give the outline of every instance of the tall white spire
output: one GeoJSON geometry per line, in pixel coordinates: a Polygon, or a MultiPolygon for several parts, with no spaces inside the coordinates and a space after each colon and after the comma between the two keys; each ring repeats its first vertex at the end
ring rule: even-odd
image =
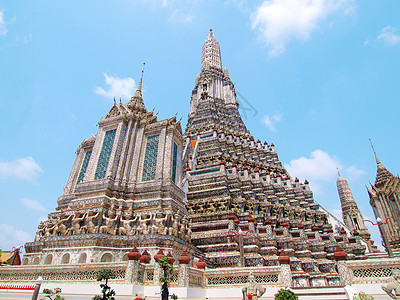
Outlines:
{"type": "Polygon", "coordinates": [[[210,33],[208,37],[206,39],[203,45],[202,52],[202,60],[201,69],[204,70],[210,67],[218,68],[218,69],[222,70],[222,66],[221,59],[220,49],[218,41],[213,35],[212,29],[210,29],[210,33]]]}

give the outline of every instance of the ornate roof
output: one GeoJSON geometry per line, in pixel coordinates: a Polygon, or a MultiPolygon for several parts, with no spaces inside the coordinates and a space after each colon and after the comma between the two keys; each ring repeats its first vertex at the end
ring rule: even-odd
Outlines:
{"type": "Polygon", "coordinates": [[[375,157],[377,165],[377,173],[374,186],[375,185],[377,187],[381,187],[385,185],[385,183],[389,181],[391,178],[395,178],[383,165],[379,159],[372,143],[371,138],[370,141],[375,157]]]}

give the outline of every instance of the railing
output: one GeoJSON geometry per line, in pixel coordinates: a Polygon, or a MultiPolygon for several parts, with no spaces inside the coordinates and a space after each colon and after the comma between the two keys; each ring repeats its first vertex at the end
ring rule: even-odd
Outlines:
{"type": "MultiPolygon", "coordinates": [[[[126,273],[127,275],[128,262],[108,262],[106,263],[72,264],[57,265],[13,266],[8,267],[4,266],[0,268],[0,284],[25,284],[34,282],[41,275],[46,282],[94,283],[95,283],[100,270],[111,269],[117,277],[109,282],[127,283],[126,273]]],[[[182,284],[200,288],[219,288],[229,286],[241,286],[248,282],[248,277],[251,271],[257,283],[269,286],[281,286],[285,280],[282,276],[280,266],[268,266],[237,268],[222,268],[202,270],[191,267],[183,274],[179,274],[179,268],[176,264],[170,279],[171,288],[182,284]]],[[[400,269],[400,258],[381,258],[355,261],[347,261],[348,275],[351,282],[357,284],[382,284],[390,281],[393,273],[393,269],[400,269]]],[[[340,275],[324,273],[309,279],[311,283],[307,282],[308,273],[300,274],[292,272],[293,286],[316,286],[325,278],[329,286],[340,285],[340,275]]],[[[136,274],[137,282],[144,285],[154,285],[160,283],[155,277],[154,265],[144,265],[140,264],[136,274]]]]}
{"type": "Polygon", "coordinates": [[[203,271],[199,270],[195,268],[190,267],[189,270],[189,286],[192,287],[203,287],[204,283],[204,275],[203,271]]]}
{"type": "Polygon", "coordinates": [[[241,286],[246,283],[247,283],[249,274],[251,271],[254,275],[256,283],[260,283],[265,285],[276,286],[281,284],[279,275],[280,273],[280,267],[250,267],[252,268],[228,269],[230,268],[223,269],[209,270],[205,271],[206,281],[206,285],[209,287],[228,286],[241,286]]]}
{"type": "Polygon", "coordinates": [[[0,282],[17,282],[21,283],[26,282],[31,282],[36,280],[38,276],[42,276],[43,279],[47,281],[80,282],[88,282],[92,281],[95,282],[100,271],[104,269],[111,269],[117,277],[109,282],[124,282],[127,265],[127,262],[114,263],[101,263],[61,265],[51,266],[52,265],[40,266],[23,266],[1,267],[0,278],[0,282]]]}
{"type": "Polygon", "coordinates": [[[352,281],[354,283],[386,283],[391,280],[392,272],[393,269],[400,269],[400,259],[381,259],[377,260],[372,260],[352,262],[348,262],[349,271],[351,275],[352,281]]]}

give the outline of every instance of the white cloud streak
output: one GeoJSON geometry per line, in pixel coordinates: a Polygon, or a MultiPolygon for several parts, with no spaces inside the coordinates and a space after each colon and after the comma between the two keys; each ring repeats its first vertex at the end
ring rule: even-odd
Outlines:
{"type": "Polygon", "coordinates": [[[175,9],[171,14],[168,19],[169,22],[176,23],[192,23],[195,18],[196,17],[192,14],[183,13],[181,12],[177,9],[175,9]]]}
{"type": "Polygon", "coordinates": [[[7,31],[6,25],[7,25],[4,19],[4,11],[2,10],[0,10],[0,35],[4,35],[3,36],[7,34],[8,30],[7,31]]]}
{"type": "Polygon", "coordinates": [[[310,183],[310,186],[315,194],[321,194],[323,186],[326,182],[331,182],[337,178],[337,169],[345,171],[347,179],[354,180],[365,174],[364,170],[359,169],[355,166],[345,167],[337,157],[333,156],[319,149],[312,152],[309,158],[301,157],[297,159],[291,160],[289,164],[284,164],[284,166],[290,174],[303,180],[307,179],[310,183]]]}
{"type": "Polygon", "coordinates": [[[34,181],[39,175],[43,171],[39,165],[35,161],[32,157],[28,156],[28,157],[21,158],[13,161],[7,162],[0,162],[0,178],[2,179],[10,177],[17,177],[17,178],[29,181],[34,181]]]}
{"type": "Polygon", "coordinates": [[[0,224],[0,241],[1,249],[4,251],[8,251],[12,250],[13,247],[16,247],[23,246],[25,243],[33,240],[31,236],[26,232],[19,230],[15,229],[13,226],[6,224],[0,224]]]}
{"type": "Polygon", "coordinates": [[[275,132],[276,132],[276,124],[280,122],[282,118],[282,114],[277,113],[270,116],[271,115],[264,115],[264,116],[261,121],[270,131],[275,132]]]}
{"type": "Polygon", "coordinates": [[[400,34],[398,33],[396,28],[389,26],[387,26],[383,28],[377,38],[378,40],[382,40],[384,44],[388,46],[392,46],[396,45],[400,43],[400,34]]]}
{"type": "Polygon", "coordinates": [[[47,210],[41,203],[36,200],[31,199],[27,198],[22,198],[21,200],[20,198],[20,203],[27,208],[30,209],[34,210],[38,212],[47,212],[47,210]]]}
{"type": "Polygon", "coordinates": [[[276,57],[285,52],[287,44],[292,40],[298,40],[302,42],[309,40],[314,30],[320,26],[322,22],[328,19],[338,13],[348,14],[354,9],[353,0],[265,0],[251,16],[251,25],[253,30],[257,30],[260,34],[261,41],[263,40],[269,51],[268,53],[269,57],[276,57]]]}
{"type": "Polygon", "coordinates": [[[105,78],[105,82],[109,89],[104,89],[101,87],[95,87],[94,92],[99,95],[103,96],[110,99],[117,98],[129,99],[133,96],[135,89],[135,83],[134,79],[129,77],[125,78],[121,78],[107,75],[108,74],[104,73],[103,74],[105,78]]]}

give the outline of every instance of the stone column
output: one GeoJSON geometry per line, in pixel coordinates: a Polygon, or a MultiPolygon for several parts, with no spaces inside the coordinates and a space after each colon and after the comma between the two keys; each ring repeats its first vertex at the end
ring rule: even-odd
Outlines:
{"type": "Polygon", "coordinates": [[[292,287],[292,276],[290,266],[289,264],[284,264],[282,265],[281,266],[281,274],[283,286],[286,288],[292,287]]]}
{"type": "Polygon", "coordinates": [[[160,278],[164,276],[163,271],[159,264],[156,262],[155,261],[154,268],[154,272],[153,281],[154,285],[158,286],[161,285],[160,280],[160,278]]]}
{"type": "Polygon", "coordinates": [[[290,266],[290,258],[286,255],[284,250],[282,249],[280,254],[278,258],[278,262],[279,262],[281,269],[281,277],[283,286],[286,288],[292,287],[293,283],[292,282],[292,276],[290,266]]]}
{"type": "Polygon", "coordinates": [[[137,281],[139,268],[140,262],[136,260],[129,260],[128,263],[125,276],[125,283],[130,284],[135,284],[139,283],[137,281]]]}
{"type": "Polygon", "coordinates": [[[185,250],[183,250],[182,254],[178,258],[179,265],[178,274],[178,286],[183,287],[189,287],[189,264],[191,260],[191,258],[190,258],[185,250]]]}
{"type": "Polygon", "coordinates": [[[334,252],[334,257],[337,262],[337,267],[340,278],[343,285],[347,285],[351,284],[352,280],[350,275],[350,271],[347,265],[346,261],[347,257],[347,253],[341,248],[339,244],[337,244],[335,254],[334,252]]]}
{"type": "Polygon", "coordinates": [[[136,284],[139,282],[137,282],[139,267],[140,263],[139,260],[141,257],[141,255],[136,247],[135,245],[132,251],[127,254],[128,258],[128,263],[125,276],[125,282],[127,283],[136,284]]]}
{"type": "Polygon", "coordinates": [[[350,285],[352,282],[350,271],[345,260],[343,261],[337,261],[337,266],[341,281],[343,285],[350,285]]]}
{"type": "Polygon", "coordinates": [[[179,264],[178,275],[178,286],[181,287],[189,287],[189,265],[187,264],[179,264]]]}

